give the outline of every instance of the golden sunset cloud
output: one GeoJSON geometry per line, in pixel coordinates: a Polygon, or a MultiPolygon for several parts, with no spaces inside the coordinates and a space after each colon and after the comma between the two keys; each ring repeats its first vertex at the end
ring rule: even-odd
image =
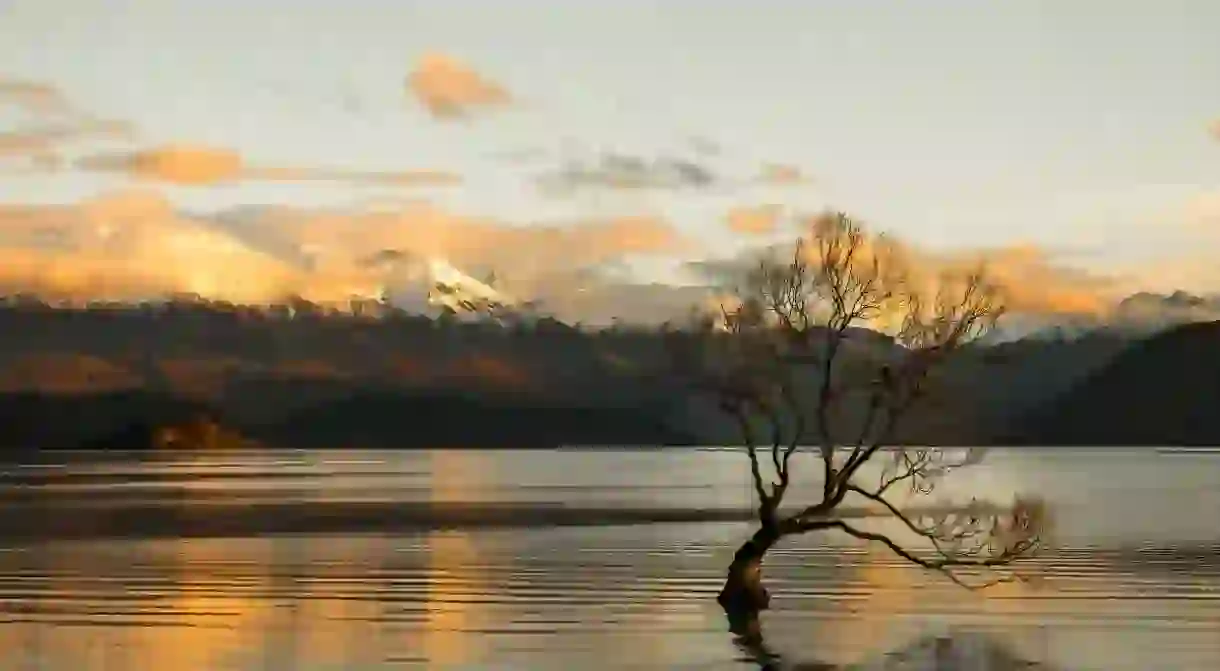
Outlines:
{"type": "Polygon", "coordinates": [[[181,144],[163,146],[136,152],[116,152],[86,156],[77,160],[76,165],[81,170],[124,173],[142,179],[192,186],[207,186],[240,181],[328,181],[403,186],[446,185],[460,183],[460,177],[448,172],[427,170],[394,172],[357,171],[325,168],[257,166],[248,164],[239,153],[230,149],[181,144]]]}
{"type": "Polygon", "coordinates": [[[768,204],[758,206],[733,208],[726,214],[726,223],[730,230],[737,233],[747,235],[765,235],[775,231],[783,214],[783,207],[776,204],[768,204]]]}
{"type": "Polygon", "coordinates": [[[442,119],[452,119],[465,117],[475,111],[507,104],[512,100],[506,89],[483,76],[467,65],[447,55],[439,53],[428,53],[423,56],[407,79],[407,90],[416,97],[435,118],[442,119]]]}

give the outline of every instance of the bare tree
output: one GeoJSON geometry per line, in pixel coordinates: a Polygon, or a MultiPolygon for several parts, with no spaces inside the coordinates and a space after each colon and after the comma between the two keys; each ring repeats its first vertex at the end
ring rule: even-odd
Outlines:
{"type": "Polygon", "coordinates": [[[813,219],[809,237],[798,240],[791,257],[765,257],[734,292],[737,304],[704,321],[699,336],[675,338],[674,359],[681,372],[719,400],[720,408],[735,420],[749,456],[759,528],[735,553],[718,601],[743,630],[757,630],[757,613],[770,605],[762,580],[762,558],[784,537],[831,529],[884,547],[913,564],[941,572],[965,586],[984,586],[1013,576],[1000,568],[1039,549],[1046,514],[1039,502],[1017,500],[1010,508],[975,501],[957,510],[919,513],[895,494],[928,494],[943,475],[976,462],[982,452],[892,446],[901,418],[929,398],[938,369],[971,342],[991,329],[1002,312],[1000,297],[979,269],[920,277],[908,267],[899,248],[880,236],[869,236],[862,226],[843,213],[825,213],[813,219]],[[815,504],[780,510],[793,483],[793,457],[805,448],[813,454],[822,476],[815,504]],[[870,507],[900,523],[908,540],[866,529],[846,515],[849,500],[870,507]],[[880,346],[862,327],[883,329],[894,335],[890,347],[880,346]],[[764,477],[763,461],[768,460],[773,477],[764,477]]]}

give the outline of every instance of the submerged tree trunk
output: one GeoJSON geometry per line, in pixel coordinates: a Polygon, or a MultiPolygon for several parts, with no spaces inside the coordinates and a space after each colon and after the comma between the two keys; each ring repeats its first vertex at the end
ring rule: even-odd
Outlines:
{"type": "Polygon", "coordinates": [[[726,614],[730,632],[735,635],[735,643],[764,669],[771,669],[776,658],[766,645],[761,628],[760,613],[769,607],[769,595],[762,582],[762,563],[766,553],[781,537],[775,524],[765,524],[738,549],[728,569],[724,585],[717,599],[726,614]]]}
{"type": "Polygon", "coordinates": [[[775,525],[765,525],[737,550],[727,572],[725,583],[718,597],[718,602],[731,617],[735,614],[755,614],[769,607],[769,595],[762,582],[762,563],[766,553],[781,537],[775,525]]]}

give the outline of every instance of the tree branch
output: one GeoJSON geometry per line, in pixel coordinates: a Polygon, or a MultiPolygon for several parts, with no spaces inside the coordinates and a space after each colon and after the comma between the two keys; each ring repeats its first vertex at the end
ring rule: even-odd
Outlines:
{"type": "Polygon", "coordinates": [[[941,476],[971,461],[946,461],[943,450],[898,448],[883,469],[875,489],[865,488],[855,479],[894,440],[900,420],[927,394],[935,372],[968,342],[988,331],[1003,311],[996,293],[985,283],[982,271],[936,278],[935,295],[930,301],[907,274],[898,248],[887,245],[884,237],[870,237],[845,213],[827,213],[813,219],[810,239],[798,239],[790,259],[764,258],[745,277],[735,309],[720,305],[723,333],[715,333],[711,321],[704,322],[704,357],[698,361],[712,370],[707,387],[720,397],[721,407],[734,416],[746,445],[762,526],[780,535],[835,528],[862,540],[884,544],[901,557],[920,566],[951,574],[954,567],[987,568],[1004,565],[1037,549],[1041,508],[1015,505],[1010,519],[992,509],[984,512],[976,502],[959,513],[913,516],[884,496],[896,485],[909,484],[912,493],[929,494],[941,476]],[[807,421],[816,421],[823,480],[821,501],[783,519],[777,511],[792,481],[791,458],[806,437],[807,421]],[[834,516],[836,509],[850,493],[876,504],[916,536],[928,540],[940,557],[931,560],[913,553],[884,535],[863,531],[834,516]],[[844,459],[837,458],[838,425],[845,417],[837,409],[862,396],[866,404],[855,442],[844,459]],[[849,333],[854,326],[875,326],[879,316],[886,317],[894,347],[882,350],[858,349],[849,333]],[[764,482],[751,420],[761,418],[770,423],[771,461],[779,481],[764,482]],[[801,368],[812,365],[818,378],[802,388],[801,368]],[[808,391],[813,408],[803,408],[799,394],[808,391]]]}
{"type": "Polygon", "coordinates": [[[857,539],[884,545],[894,554],[911,563],[930,570],[935,570],[943,573],[956,583],[964,587],[976,589],[1021,579],[1017,574],[996,578],[979,585],[971,585],[966,583],[953,573],[954,568],[975,568],[990,569],[1007,566],[1026,555],[1029,551],[1024,548],[1007,549],[999,554],[982,558],[949,556],[941,555],[934,559],[921,557],[904,548],[886,535],[861,530],[842,520],[830,520],[817,523],[816,528],[823,529],[831,528],[839,530],[857,539]]]}

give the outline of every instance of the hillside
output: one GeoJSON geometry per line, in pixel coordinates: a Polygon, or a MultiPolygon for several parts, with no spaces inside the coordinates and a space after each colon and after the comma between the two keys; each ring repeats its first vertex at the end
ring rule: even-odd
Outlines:
{"type": "MultiPolygon", "coordinates": [[[[348,315],[279,315],[190,304],[186,305],[56,309],[45,306],[0,306],[0,420],[0,444],[12,447],[77,447],[84,441],[109,441],[129,430],[134,437],[188,420],[199,407],[207,417],[224,417],[222,425],[267,444],[382,446],[475,442],[674,443],[729,444],[739,440],[734,423],[711,402],[688,394],[680,381],[662,374],[669,358],[660,332],[641,329],[584,331],[545,321],[530,325],[461,324],[405,315],[374,319],[348,315]],[[467,420],[476,412],[484,421],[477,427],[467,420]],[[483,434],[504,431],[499,439],[483,434]]],[[[895,439],[908,444],[957,445],[989,442],[997,431],[1095,371],[1132,342],[1123,335],[1101,332],[1073,340],[1029,340],[970,348],[947,369],[936,403],[909,414],[895,439]]],[[[857,344],[866,349],[894,346],[885,338],[861,331],[857,344]]],[[[849,431],[858,409],[847,408],[841,425],[849,431]]]]}
{"type": "Polygon", "coordinates": [[[303,410],[273,424],[253,429],[253,434],[268,443],[303,448],[363,447],[367,448],[448,447],[545,447],[569,445],[690,445],[699,442],[691,436],[666,424],[663,408],[591,406],[577,401],[539,403],[502,394],[441,394],[382,390],[366,390],[350,397],[303,410]]]}
{"type": "Polygon", "coordinates": [[[1005,429],[997,438],[1003,442],[1030,444],[1131,446],[1143,445],[1220,446],[1220,321],[1180,326],[1135,344],[1104,367],[1063,394],[1045,403],[1005,429]]]}

